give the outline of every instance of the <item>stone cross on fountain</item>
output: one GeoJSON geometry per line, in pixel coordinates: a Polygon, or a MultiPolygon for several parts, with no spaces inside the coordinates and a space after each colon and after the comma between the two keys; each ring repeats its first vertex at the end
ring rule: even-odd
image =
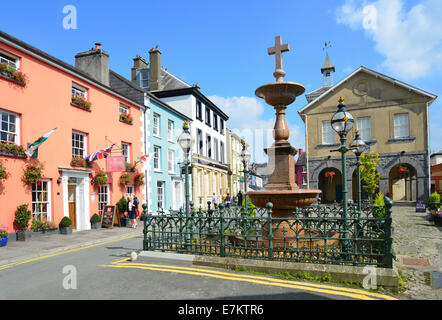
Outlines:
{"type": "Polygon", "coordinates": [[[275,46],[270,48],[268,48],[268,54],[271,55],[275,54],[275,70],[274,74],[273,74],[276,80],[276,82],[282,82],[284,77],[286,74],[283,69],[282,64],[282,53],[284,52],[288,52],[290,49],[288,44],[282,44],[281,36],[276,36],[275,39],[275,46]]]}

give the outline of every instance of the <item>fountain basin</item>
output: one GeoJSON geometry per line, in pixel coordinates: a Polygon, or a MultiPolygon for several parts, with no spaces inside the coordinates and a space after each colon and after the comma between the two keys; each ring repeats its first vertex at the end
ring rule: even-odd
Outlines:
{"type": "Polygon", "coordinates": [[[267,104],[274,106],[278,106],[282,105],[286,106],[294,102],[297,96],[301,95],[305,92],[305,88],[300,84],[292,82],[277,82],[264,85],[255,90],[255,95],[265,100],[267,104]]]}
{"type": "Polygon", "coordinates": [[[281,216],[279,217],[293,216],[295,208],[303,208],[311,205],[322,191],[320,190],[315,190],[298,189],[294,190],[264,190],[247,192],[247,196],[249,196],[253,204],[258,207],[265,208],[267,203],[270,202],[273,204],[273,212],[272,216],[281,216]]]}

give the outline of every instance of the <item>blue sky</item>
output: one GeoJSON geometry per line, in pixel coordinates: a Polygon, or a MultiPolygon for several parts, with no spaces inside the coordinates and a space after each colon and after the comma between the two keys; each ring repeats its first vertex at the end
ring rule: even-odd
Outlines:
{"type": "MultiPolygon", "coordinates": [[[[442,15],[442,1],[438,0],[282,0],[266,1],[254,0],[218,1],[204,0],[92,1],[29,1],[23,0],[18,13],[2,15],[0,29],[60,59],[73,64],[75,54],[92,48],[95,42],[101,42],[104,50],[110,54],[110,65],[113,70],[129,78],[134,56],[138,54],[148,59],[148,49],[158,45],[162,53],[162,65],[170,71],[190,84],[198,83],[203,93],[211,98],[231,116],[228,126],[243,133],[250,129],[259,128],[271,130],[274,122],[274,110],[253,95],[257,87],[273,81],[274,56],[267,56],[267,48],[274,45],[274,36],[280,35],[284,43],[289,43],[291,51],[283,54],[283,66],[286,73],[285,80],[304,84],[308,93],[322,86],[320,69],[326,56],[322,48],[325,41],[331,41],[329,55],[336,68],[335,83],[362,65],[390,76],[441,97],[442,25],[438,18],[442,15]],[[77,12],[77,29],[64,29],[63,24],[63,7],[73,5],[77,12]],[[377,18],[373,20],[373,7],[377,18]]],[[[300,96],[287,110],[287,119],[291,132],[290,142],[297,148],[304,148],[304,125],[296,111],[306,104],[305,96],[300,96]]],[[[431,130],[431,153],[442,149],[442,124],[441,103],[438,98],[430,108],[431,130]]],[[[268,143],[265,138],[252,149],[257,161],[266,160],[261,150],[268,143]]]]}

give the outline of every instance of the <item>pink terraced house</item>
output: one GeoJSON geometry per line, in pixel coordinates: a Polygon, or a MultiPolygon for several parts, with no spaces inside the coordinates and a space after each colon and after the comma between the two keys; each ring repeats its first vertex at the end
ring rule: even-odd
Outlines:
{"type": "MultiPolygon", "coordinates": [[[[90,218],[94,213],[99,213],[105,205],[115,205],[122,197],[134,192],[140,200],[140,205],[146,200],[143,195],[143,186],[134,184],[135,172],[129,172],[129,180],[122,184],[119,177],[126,172],[109,172],[106,159],[99,159],[88,163],[83,160],[88,154],[113,146],[109,157],[124,157],[124,161],[133,165],[135,158],[143,154],[144,107],[110,88],[109,81],[109,55],[101,49],[101,44],[88,51],[76,55],[75,67],[0,31],[0,165],[7,173],[6,178],[0,181],[0,229],[6,229],[12,234],[15,230],[13,224],[16,208],[27,203],[33,219],[55,222],[57,226],[63,217],[70,217],[75,229],[82,230],[91,229],[90,218]],[[23,153],[27,146],[55,128],[54,133],[39,146],[37,159],[30,158],[23,153]],[[24,172],[28,164],[43,165],[42,179],[23,182],[24,172]],[[108,179],[102,186],[95,183],[96,172],[103,169],[108,179]]],[[[141,175],[144,171],[139,164],[135,168],[141,175]]]]}

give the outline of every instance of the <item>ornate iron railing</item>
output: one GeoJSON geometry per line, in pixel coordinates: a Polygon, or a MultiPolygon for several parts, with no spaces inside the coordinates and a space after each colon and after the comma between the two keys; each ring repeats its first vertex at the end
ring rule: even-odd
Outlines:
{"type": "Polygon", "coordinates": [[[329,206],[318,203],[302,209],[296,209],[292,217],[272,217],[273,204],[269,203],[266,208],[258,208],[226,207],[222,205],[214,209],[205,210],[191,210],[188,216],[181,210],[165,214],[161,212],[144,220],[144,234],[143,249],[225,257],[236,257],[248,259],[261,259],[277,261],[285,261],[330,264],[369,265],[391,268],[393,263],[393,255],[391,225],[391,211],[392,201],[385,197],[385,207],[374,207],[366,201],[359,212],[356,204],[348,205],[347,218],[344,219],[342,206],[336,204],[329,206]]]}

